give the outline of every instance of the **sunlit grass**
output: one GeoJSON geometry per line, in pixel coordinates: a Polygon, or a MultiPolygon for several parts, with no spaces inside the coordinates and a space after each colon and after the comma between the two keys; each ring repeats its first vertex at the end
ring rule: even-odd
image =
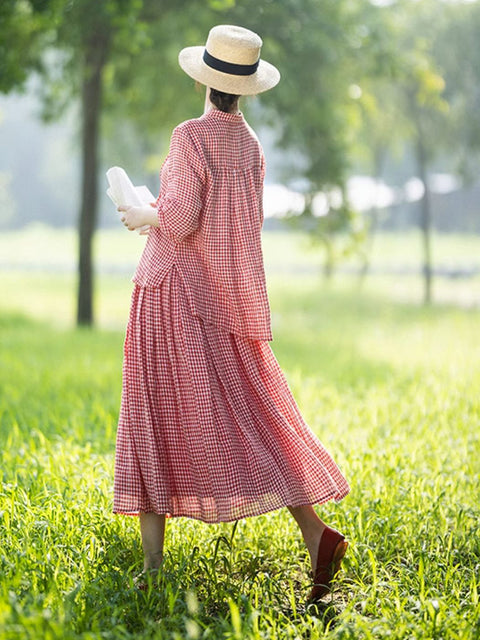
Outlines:
{"type": "MultiPolygon", "coordinates": [[[[322,611],[306,610],[303,602],[308,589],[308,568],[297,530],[285,510],[232,525],[209,526],[183,519],[168,522],[164,586],[159,592],[135,593],[131,581],[142,561],[136,520],[111,515],[114,440],[120,395],[123,329],[129,308],[130,277],[144,240],[122,230],[99,233],[96,246],[99,275],[96,293],[96,313],[102,331],[74,331],[75,243],[71,231],[35,230],[1,237],[2,263],[15,267],[2,273],[0,336],[0,436],[2,444],[0,638],[349,638],[440,638],[473,640],[480,635],[478,580],[480,564],[479,524],[480,394],[478,311],[436,305],[429,309],[391,302],[395,299],[421,300],[421,280],[416,276],[371,276],[361,286],[355,277],[336,276],[331,283],[323,283],[316,272],[320,263],[300,236],[265,233],[264,247],[272,304],[275,350],[306,418],[340,463],[352,485],[352,494],[340,504],[322,507],[326,520],[346,532],[351,545],[335,595],[322,611]],[[49,322],[46,326],[14,314],[15,310],[49,322]]],[[[375,264],[415,264],[418,237],[383,237],[373,250],[375,264]]],[[[476,238],[436,238],[437,260],[474,265],[479,253],[476,238]]],[[[436,279],[436,297],[478,306],[478,279],[458,282],[436,279]],[[457,298],[463,286],[465,300],[457,298]]]]}
{"type": "MultiPolygon", "coordinates": [[[[479,493],[480,425],[479,312],[446,307],[424,308],[391,302],[382,295],[356,291],[348,282],[320,287],[315,275],[294,280],[273,278],[271,292],[275,339],[273,346],[307,421],[340,463],[353,488],[351,494],[338,505],[328,504],[318,510],[330,523],[345,532],[351,543],[335,592],[322,609],[305,609],[309,570],[298,532],[286,509],[234,525],[209,525],[177,518],[167,524],[167,552],[162,589],[143,594],[133,590],[132,578],[141,566],[142,556],[136,519],[112,515],[112,481],[115,432],[120,397],[123,330],[72,330],[66,322],[61,329],[7,313],[0,316],[0,437],[2,444],[2,488],[0,496],[0,637],[7,639],[88,639],[207,638],[246,639],[285,638],[474,640],[480,636],[479,574],[480,562],[480,522],[479,493]]],[[[110,275],[101,281],[105,326],[120,326],[128,305],[129,283],[110,275]]],[[[47,307],[71,295],[68,275],[41,288],[12,273],[19,291],[38,292],[47,307]],[[56,282],[62,282],[61,295],[57,297],[56,282]]]]}

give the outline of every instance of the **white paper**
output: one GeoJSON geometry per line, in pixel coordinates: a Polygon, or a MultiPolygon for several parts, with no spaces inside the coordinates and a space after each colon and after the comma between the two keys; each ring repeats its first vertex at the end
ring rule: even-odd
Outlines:
{"type": "Polygon", "coordinates": [[[120,167],[112,167],[105,173],[110,187],[107,190],[107,194],[116,206],[122,205],[131,206],[140,206],[154,202],[157,199],[145,185],[139,186],[134,186],[124,169],[120,167]]]}

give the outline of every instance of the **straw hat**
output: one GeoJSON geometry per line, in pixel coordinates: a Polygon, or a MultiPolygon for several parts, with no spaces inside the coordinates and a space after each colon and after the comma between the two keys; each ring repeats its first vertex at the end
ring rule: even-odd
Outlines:
{"type": "Polygon", "coordinates": [[[239,95],[251,95],[260,93],[274,87],[280,81],[280,73],[274,66],[265,61],[260,59],[262,40],[257,34],[243,27],[227,25],[218,25],[211,29],[205,46],[196,46],[184,48],[179,55],[179,63],[182,69],[191,77],[197,81],[211,88],[227,93],[239,95]]]}

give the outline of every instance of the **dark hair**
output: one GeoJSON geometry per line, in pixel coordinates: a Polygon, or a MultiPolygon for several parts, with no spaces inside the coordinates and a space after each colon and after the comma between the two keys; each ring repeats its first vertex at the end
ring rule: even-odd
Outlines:
{"type": "Polygon", "coordinates": [[[220,110],[228,113],[233,111],[237,106],[238,100],[240,96],[232,94],[222,92],[212,88],[210,90],[210,101],[220,110]]]}

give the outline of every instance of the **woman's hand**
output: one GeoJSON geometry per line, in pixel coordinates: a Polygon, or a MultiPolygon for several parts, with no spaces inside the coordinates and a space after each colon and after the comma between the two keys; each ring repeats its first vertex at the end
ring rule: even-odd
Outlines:
{"type": "Polygon", "coordinates": [[[155,207],[155,203],[151,203],[150,205],[129,207],[125,205],[118,206],[117,210],[122,214],[120,218],[123,224],[131,231],[138,229],[140,234],[144,235],[147,227],[154,226],[158,226],[158,222],[157,213],[155,207]]]}

